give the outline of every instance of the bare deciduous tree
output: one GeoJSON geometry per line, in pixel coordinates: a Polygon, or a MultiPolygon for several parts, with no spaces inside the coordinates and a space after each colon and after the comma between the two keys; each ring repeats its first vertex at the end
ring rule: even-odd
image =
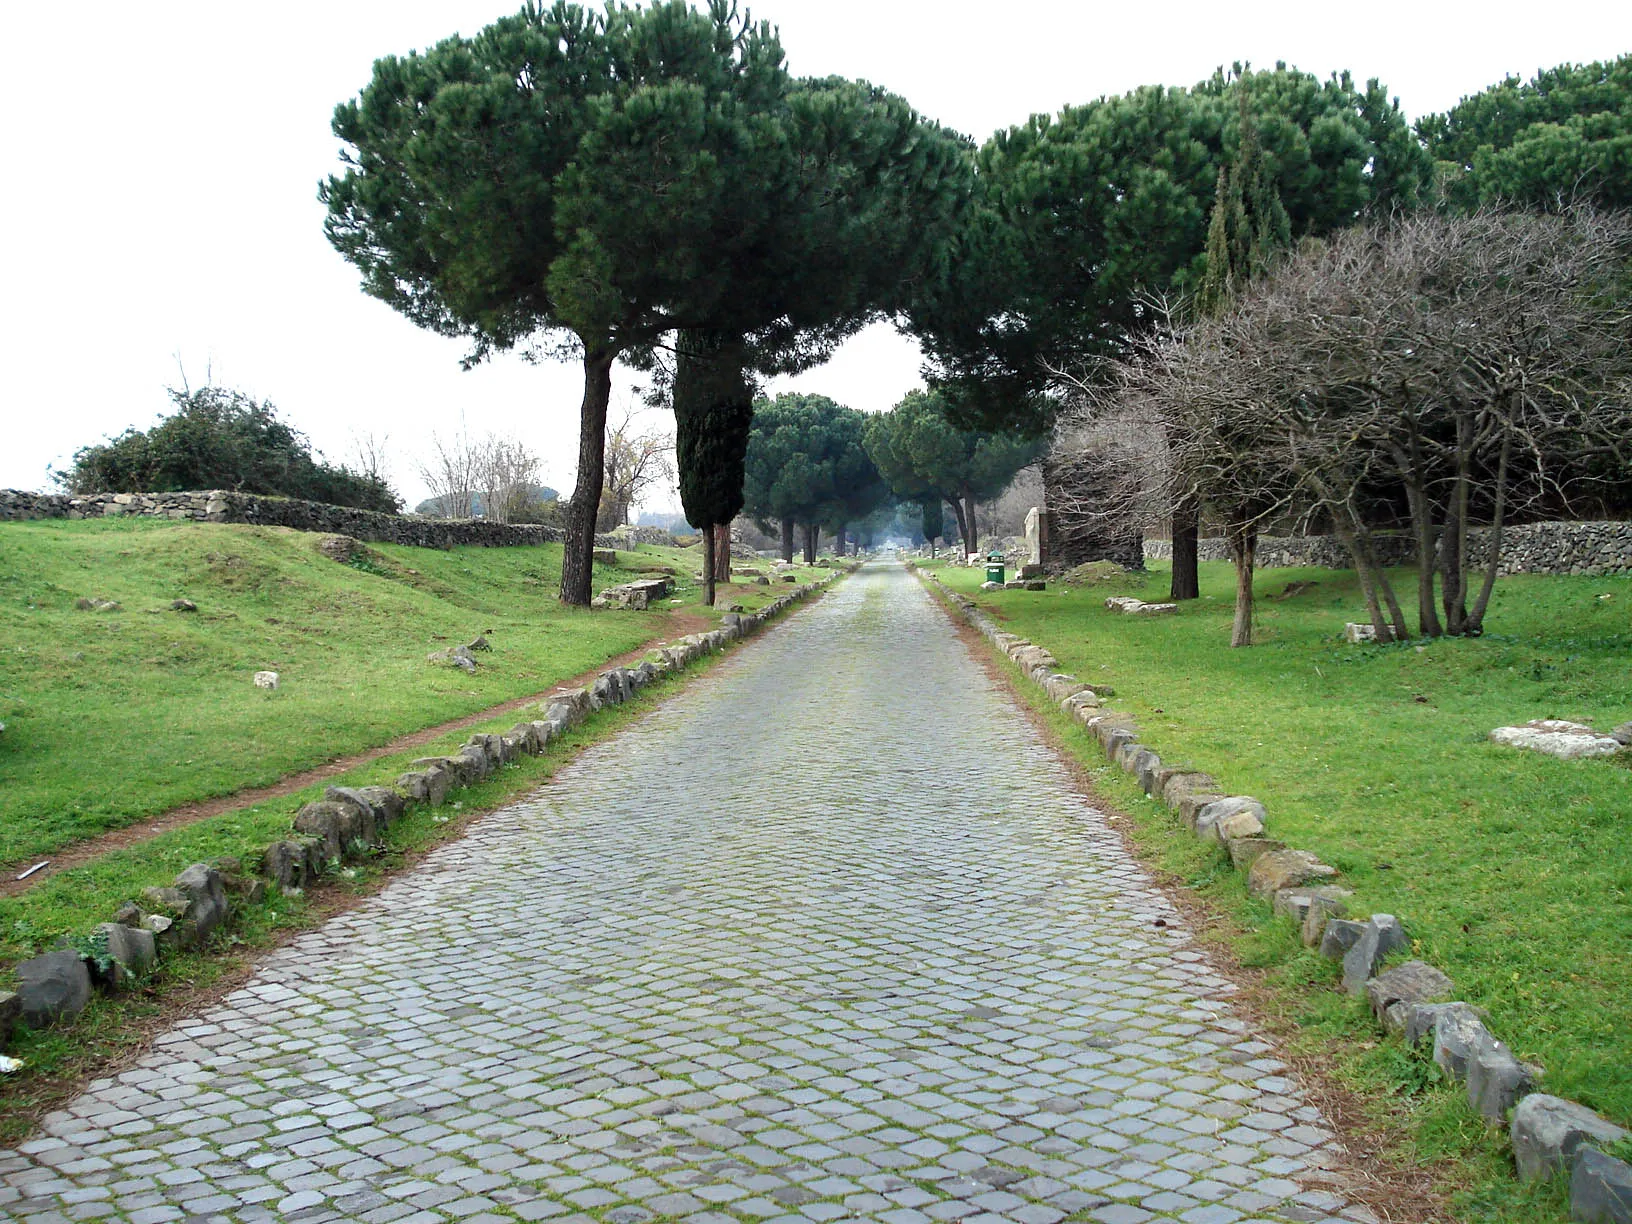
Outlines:
{"type": "Polygon", "coordinates": [[[674,480],[673,460],[675,441],[672,433],[656,428],[641,428],[635,408],[628,408],[619,422],[609,426],[606,445],[604,486],[597,521],[597,531],[609,531],[627,521],[631,509],[652,485],[674,480]]]}
{"type": "Polygon", "coordinates": [[[442,517],[463,519],[473,517],[474,497],[477,491],[478,477],[477,455],[462,424],[460,431],[446,440],[438,433],[431,436],[431,455],[418,464],[419,473],[442,517]]]}
{"type": "Polygon", "coordinates": [[[1149,339],[1113,372],[1098,400],[1167,426],[1169,478],[1191,483],[1225,522],[1240,576],[1235,642],[1250,641],[1252,546],[1257,523],[1294,506],[1324,515],[1352,555],[1379,639],[1409,636],[1410,628],[1374,545],[1380,525],[1409,521],[1419,554],[1418,621],[1421,634],[1480,634],[1500,562],[1502,529],[1515,513],[1537,503],[1563,504],[1590,481],[1625,473],[1632,425],[1632,296],[1624,271],[1632,254],[1632,219],[1579,208],[1556,216],[1489,211],[1462,218],[1423,214],[1343,232],[1306,249],[1241,294],[1232,310],[1149,339]],[[1477,565],[1470,554],[1469,529],[1477,520],[1488,524],[1488,549],[1477,565]]]}
{"type": "Polygon", "coordinates": [[[484,517],[502,523],[511,522],[535,499],[541,459],[519,440],[490,434],[475,448],[477,486],[481,492],[484,517]]]}
{"type": "Polygon", "coordinates": [[[474,440],[462,426],[459,432],[448,438],[432,434],[430,459],[419,464],[420,476],[429,489],[442,517],[471,519],[479,506],[484,517],[500,522],[512,522],[536,496],[541,460],[521,441],[491,433],[474,440]]]}
{"type": "Polygon", "coordinates": [[[359,474],[385,485],[390,484],[391,455],[389,445],[389,434],[371,432],[363,433],[352,431],[350,463],[359,474]]]}

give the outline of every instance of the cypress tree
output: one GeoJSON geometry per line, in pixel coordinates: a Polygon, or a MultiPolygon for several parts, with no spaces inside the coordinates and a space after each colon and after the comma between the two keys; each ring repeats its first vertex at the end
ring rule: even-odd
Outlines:
{"type": "MultiPolygon", "coordinates": [[[[722,537],[743,504],[744,464],[753,416],[752,390],[743,374],[740,346],[705,332],[683,331],[677,334],[673,401],[676,420],[676,449],[680,493],[687,520],[702,530],[704,549],[703,574],[706,604],[713,605],[722,537]]],[[[722,540],[728,556],[729,539],[722,540]]]]}
{"type": "MultiPolygon", "coordinates": [[[[1273,168],[1268,164],[1249,104],[1251,76],[1242,78],[1237,96],[1240,127],[1238,151],[1231,165],[1219,171],[1219,187],[1209,224],[1205,274],[1198,295],[1197,309],[1206,314],[1218,315],[1228,311],[1236,295],[1247,282],[1269,270],[1291,244],[1291,221],[1280,197],[1273,168]]],[[[1227,545],[1238,576],[1232,647],[1252,644],[1253,577],[1257,531],[1250,505],[1233,506],[1226,527],[1227,545]]],[[[1174,598],[1195,598],[1195,536],[1200,531],[1193,497],[1184,497],[1174,516],[1174,598]]]]}
{"type": "Polygon", "coordinates": [[[935,551],[935,540],[944,533],[944,507],[939,497],[923,500],[921,507],[921,529],[926,541],[930,544],[933,558],[935,551]]]}

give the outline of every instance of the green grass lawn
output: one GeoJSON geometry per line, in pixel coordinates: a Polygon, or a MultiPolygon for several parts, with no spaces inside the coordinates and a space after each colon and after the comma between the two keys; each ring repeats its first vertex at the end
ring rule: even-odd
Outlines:
{"type": "MultiPolygon", "coordinates": [[[[1117,687],[1115,706],[1138,715],[1144,741],[1168,761],[1185,761],[1214,773],[1230,793],[1255,794],[1269,807],[1271,835],[1314,852],[1342,870],[1358,913],[1393,912],[1405,921],[1418,955],[1450,973],[1461,997],[1489,1011],[1491,1028],[1522,1057],[1545,1067],[1543,1087],[1632,1125],[1632,755],[1572,763],[1491,745],[1484,738],[1491,727],[1545,716],[1589,720],[1604,730],[1632,718],[1632,579],[1518,576],[1499,583],[1483,639],[1352,647],[1340,640],[1344,621],[1365,620],[1353,574],[1318,570],[1260,571],[1259,645],[1238,651],[1228,648],[1233,577],[1227,564],[1202,566],[1203,598],[1170,617],[1133,618],[1104,609],[1105,588],[1052,586],[1045,592],[979,592],[981,571],[942,567],[948,585],[978,598],[1009,629],[1049,647],[1067,672],[1117,687]],[[1318,584],[1293,598],[1275,599],[1289,582],[1318,584]]],[[[1140,598],[1165,599],[1168,574],[1153,570],[1140,598]]]]}
{"type": "MultiPolygon", "coordinates": [[[[0,864],[46,857],[65,845],[187,802],[233,793],[552,686],[671,629],[664,612],[591,611],[559,605],[560,546],[439,550],[375,544],[346,564],[318,552],[321,536],[278,528],[136,520],[0,523],[0,803],[0,864]],[[475,674],[426,663],[427,653],[469,641],[483,632],[493,645],[475,674]],[[79,597],[116,599],[124,610],[98,613],[74,609],[79,597]],[[276,693],[253,688],[251,675],[264,668],[281,674],[276,693]],[[157,612],[178,597],[196,601],[195,613],[157,612]]],[[[699,605],[698,550],[644,548],[619,554],[619,568],[596,567],[596,588],[637,577],[641,566],[667,566],[679,576],[678,598],[669,608],[716,615],[699,605]]],[[[787,587],[731,587],[731,601],[755,608],[787,587]]]]}

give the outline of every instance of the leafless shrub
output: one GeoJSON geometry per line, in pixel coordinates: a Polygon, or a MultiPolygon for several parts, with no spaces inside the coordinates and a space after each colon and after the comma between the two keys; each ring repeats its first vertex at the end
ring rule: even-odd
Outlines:
{"type": "Polygon", "coordinates": [[[1411,522],[1420,555],[1418,618],[1421,633],[1480,633],[1496,574],[1503,525],[1530,502],[1563,500],[1596,480],[1624,478],[1632,419],[1632,292],[1626,271],[1632,256],[1632,223],[1623,215],[1579,209],[1555,215],[1489,211],[1463,217],[1422,214],[1341,232],[1322,244],[1308,244],[1278,270],[1245,289],[1230,312],[1151,336],[1094,389],[1092,405],[1161,423],[1168,475],[1162,483],[1152,457],[1134,483],[1166,490],[1191,484],[1225,522],[1238,562],[1245,561],[1245,637],[1249,641],[1251,536],[1266,517],[1300,505],[1326,514],[1353,557],[1380,638],[1410,636],[1406,618],[1371,543],[1380,523],[1403,516],[1411,522]],[[1469,558],[1468,529],[1476,520],[1489,523],[1491,542],[1479,574],[1469,558]]]}

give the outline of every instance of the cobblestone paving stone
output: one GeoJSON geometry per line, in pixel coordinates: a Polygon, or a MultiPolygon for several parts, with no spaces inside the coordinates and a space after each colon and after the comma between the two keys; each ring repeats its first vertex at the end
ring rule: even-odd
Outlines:
{"type": "Polygon", "coordinates": [[[644,1220],[1016,1224],[1372,1220],[1341,1197],[1334,1138],[1267,1046],[1230,1010],[1230,986],[1192,945],[1182,922],[913,579],[898,568],[869,568],[567,768],[531,799],[492,815],[365,904],[271,956],[251,983],[165,1035],[137,1065],[93,1084],[16,1151],[0,1152],[0,1216],[33,1221],[535,1221],[641,1224],[644,1220]]]}

